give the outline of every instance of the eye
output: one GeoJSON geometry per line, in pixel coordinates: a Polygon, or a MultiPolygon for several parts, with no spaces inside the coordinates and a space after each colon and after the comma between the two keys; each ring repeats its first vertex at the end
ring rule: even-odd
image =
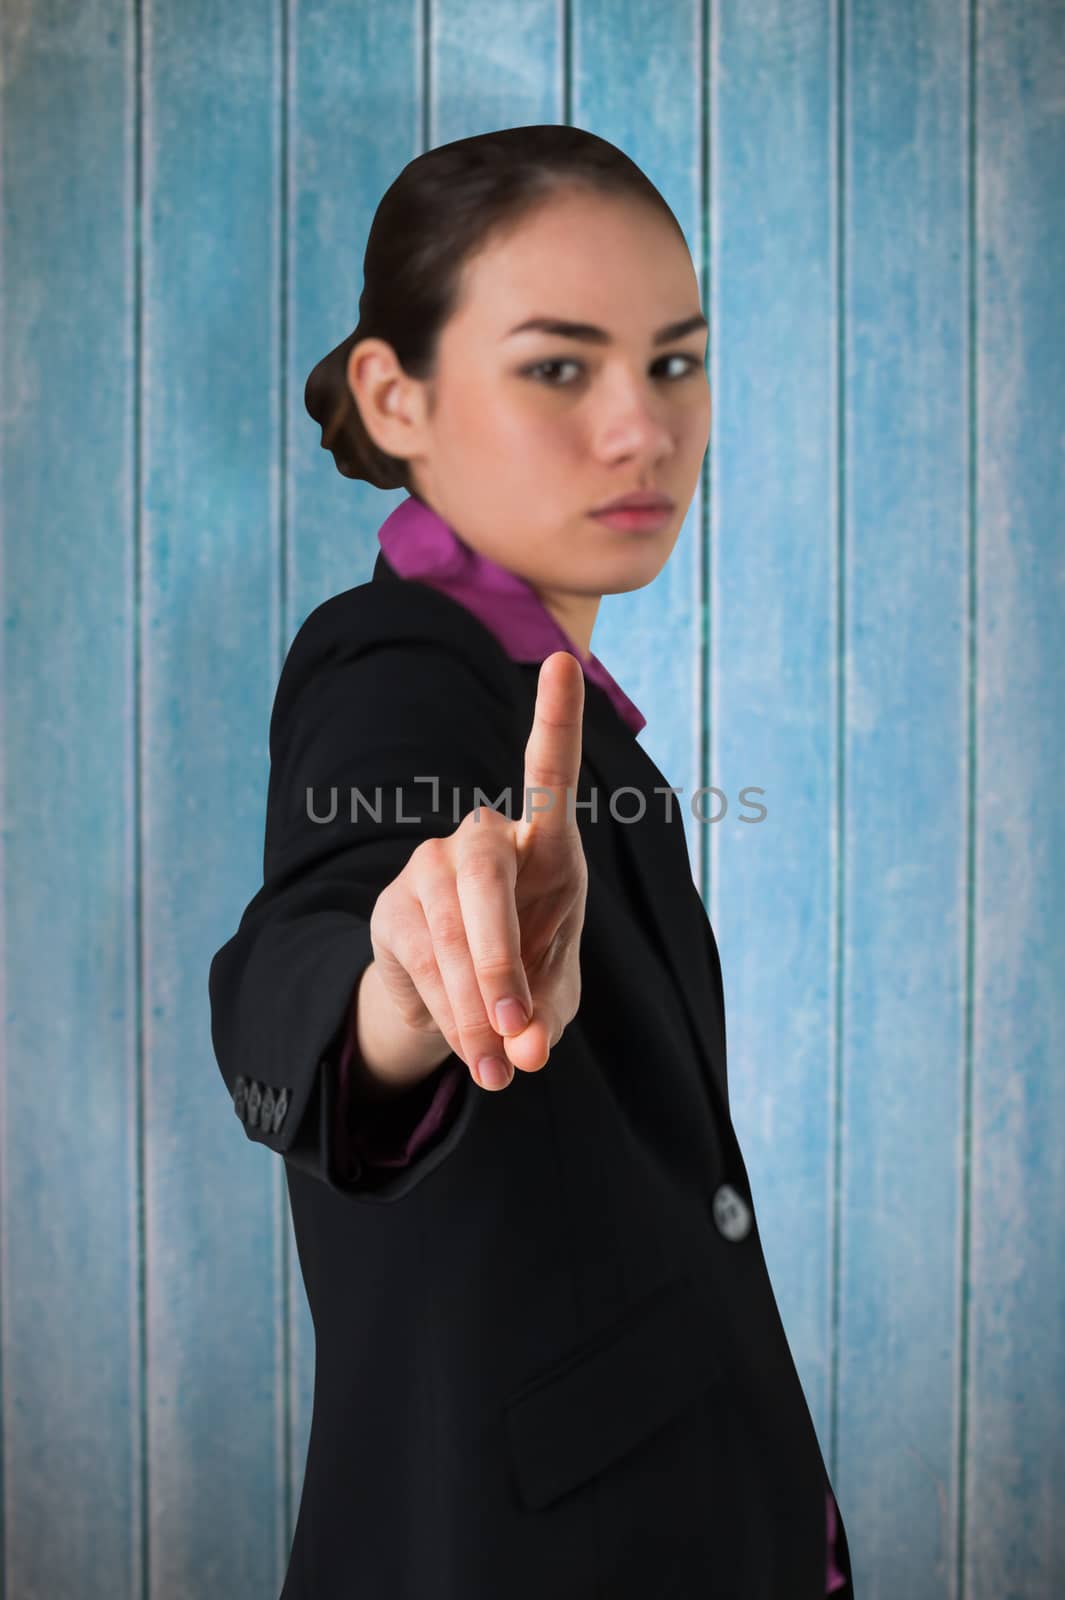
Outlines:
{"type": "MultiPolygon", "coordinates": [[[[546,359],[521,369],[521,375],[535,378],[549,387],[573,387],[572,382],[554,382],[535,376],[549,369],[556,369],[567,366],[580,368],[582,364],[572,357],[546,359]]],[[[682,353],[674,353],[661,357],[654,365],[659,366],[664,362],[675,361],[684,362],[684,368],[677,376],[681,378],[689,376],[702,366],[702,361],[698,358],[682,353]]]]}

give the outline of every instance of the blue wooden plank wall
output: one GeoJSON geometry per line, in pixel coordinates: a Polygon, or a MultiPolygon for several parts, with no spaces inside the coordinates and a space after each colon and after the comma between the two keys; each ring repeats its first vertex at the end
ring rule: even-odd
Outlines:
{"type": "Polygon", "coordinates": [[[289,1228],[281,1163],[244,1139],[214,1062],[208,1033],[206,966],[260,882],[269,707],[287,642],[320,599],[369,577],[379,523],[400,497],[341,479],[302,409],[304,375],[355,324],[365,234],[378,199],[403,164],[425,146],[494,126],[569,120],[618,141],[659,184],[687,231],[711,324],[712,439],[702,488],[670,564],[649,590],[604,602],[594,646],[650,718],[642,740],[674,784],[724,790],[727,816],[688,835],[724,960],[733,1104],[779,1300],[850,1534],[860,1600],[1051,1600],[1065,1593],[1065,738],[1063,654],[1065,10],[1055,0],[795,5],[594,0],[373,0],[4,1],[0,11],[3,1023],[0,1276],[0,1600],[264,1600],[279,1592],[299,1494],[310,1410],[314,1341],[289,1228]],[[763,788],[761,825],[739,793],[763,788]]]}

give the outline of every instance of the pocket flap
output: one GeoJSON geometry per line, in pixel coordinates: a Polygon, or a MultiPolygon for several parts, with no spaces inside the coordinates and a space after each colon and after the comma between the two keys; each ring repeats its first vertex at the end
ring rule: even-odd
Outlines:
{"type": "Polygon", "coordinates": [[[689,1275],[668,1282],[631,1308],[619,1320],[527,1381],[504,1405],[504,1420],[511,1458],[524,1506],[535,1511],[594,1475],[665,1424],[720,1376],[714,1320],[708,1301],[689,1275]]]}

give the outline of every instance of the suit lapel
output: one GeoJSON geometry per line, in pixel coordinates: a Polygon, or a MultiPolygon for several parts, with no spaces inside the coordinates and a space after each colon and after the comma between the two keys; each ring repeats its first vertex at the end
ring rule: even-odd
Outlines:
{"type": "MultiPolygon", "coordinates": [[[[610,707],[611,718],[585,715],[582,756],[598,783],[600,816],[620,790],[639,788],[647,799],[644,823],[618,823],[614,834],[642,893],[649,937],[673,978],[709,1092],[718,1099],[721,1112],[728,1118],[724,1023],[719,996],[720,976],[716,948],[707,936],[708,922],[691,870],[680,810],[684,797],[674,797],[672,821],[666,821],[666,795],[654,792],[656,785],[665,788],[665,778],[610,707]],[[665,886],[680,884],[685,887],[670,895],[665,886]]],[[[615,804],[619,817],[637,814],[635,796],[619,794],[615,804]]]]}

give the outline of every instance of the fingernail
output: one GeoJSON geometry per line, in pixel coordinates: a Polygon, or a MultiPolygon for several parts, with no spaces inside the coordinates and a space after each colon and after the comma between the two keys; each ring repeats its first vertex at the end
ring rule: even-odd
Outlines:
{"type": "Polygon", "coordinates": [[[507,1066],[499,1057],[485,1056],[478,1060],[477,1068],[480,1081],[486,1089],[497,1090],[506,1087],[509,1081],[509,1072],[507,1066]]]}
{"type": "Polygon", "coordinates": [[[520,1031],[527,1025],[528,1017],[525,1007],[516,999],[508,997],[497,1001],[495,1008],[495,1014],[497,1031],[502,1034],[507,1034],[520,1031]]]}

